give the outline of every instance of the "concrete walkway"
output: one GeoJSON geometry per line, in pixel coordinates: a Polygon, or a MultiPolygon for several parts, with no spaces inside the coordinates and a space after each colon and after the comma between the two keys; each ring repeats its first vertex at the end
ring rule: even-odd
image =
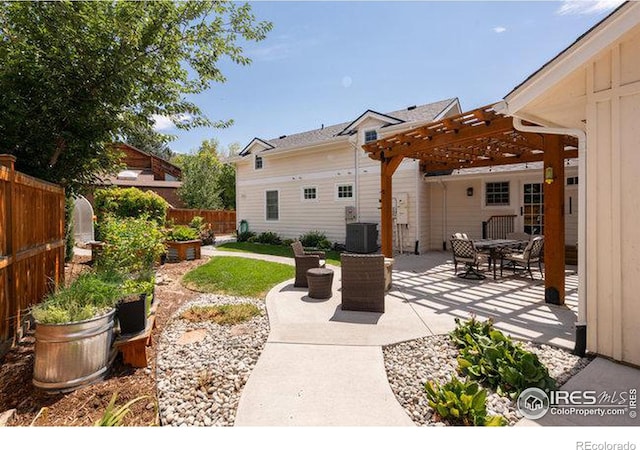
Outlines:
{"type": "MultiPolygon", "coordinates": [[[[333,294],[330,299],[318,300],[308,297],[306,288],[293,288],[293,280],[288,280],[271,289],[265,300],[271,329],[267,343],[242,393],[235,421],[236,426],[410,426],[415,425],[397,401],[388,383],[383,359],[382,346],[430,335],[446,333],[454,329],[456,317],[467,319],[472,313],[480,318],[493,317],[496,327],[517,338],[572,348],[577,302],[577,276],[571,268],[567,271],[567,304],[561,307],[544,304],[544,281],[515,276],[477,281],[463,280],[455,277],[448,253],[435,252],[424,255],[403,255],[396,257],[392,290],[385,296],[385,314],[341,311],[340,268],[334,266],[333,294]]],[[[617,391],[640,387],[640,371],[598,358],[562,387],[567,390],[583,389],[617,391]]],[[[626,418],[564,417],[548,415],[535,422],[524,420],[518,425],[638,425],[637,419],[626,418]]],[[[203,251],[203,255],[248,257],[293,265],[294,259],[275,256],[223,251],[211,247],[203,251]]]]}

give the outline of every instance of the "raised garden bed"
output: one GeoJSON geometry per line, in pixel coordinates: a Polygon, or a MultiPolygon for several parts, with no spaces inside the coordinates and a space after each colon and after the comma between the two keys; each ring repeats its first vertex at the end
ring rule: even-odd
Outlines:
{"type": "Polygon", "coordinates": [[[178,262],[188,260],[201,259],[201,241],[197,238],[196,240],[178,241],[167,241],[165,242],[167,249],[167,262],[178,262]]]}

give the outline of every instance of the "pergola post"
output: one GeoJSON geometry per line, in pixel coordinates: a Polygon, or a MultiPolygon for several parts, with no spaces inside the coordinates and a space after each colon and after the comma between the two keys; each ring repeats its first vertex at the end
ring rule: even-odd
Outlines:
{"type": "Polygon", "coordinates": [[[395,156],[388,159],[381,158],[381,248],[384,255],[389,258],[393,258],[393,225],[392,202],[392,176],[397,168],[403,160],[403,156],[395,156]]]}
{"type": "Polygon", "coordinates": [[[564,154],[563,137],[559,135],[544,135],[544,236],[545,240],[544,249],[545,279],[545,302],[550,304],[563,305],[565,300],[565,233],[564,210],[564,154]]]}

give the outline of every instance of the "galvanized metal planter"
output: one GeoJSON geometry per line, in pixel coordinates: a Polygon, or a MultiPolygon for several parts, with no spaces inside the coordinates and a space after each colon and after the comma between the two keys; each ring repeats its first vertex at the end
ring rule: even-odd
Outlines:
{"type": "Polygon", "coordinates": [[[36,323],[35,338],[35,357],[33,383],[36,387],[51,392],[66,392],[91,383],[104,377],[108,368],[113,337],[114,320],[115,308],[104,315],[83,321],[63,324],[48,324],[36,323]]]}
{"type": "Polygon", "coordinates": [[[201,259],[201,241],[199,240],[179,241],[165,241],[167,249],[167,262],[178,262],[186,260],[201,259]]]}

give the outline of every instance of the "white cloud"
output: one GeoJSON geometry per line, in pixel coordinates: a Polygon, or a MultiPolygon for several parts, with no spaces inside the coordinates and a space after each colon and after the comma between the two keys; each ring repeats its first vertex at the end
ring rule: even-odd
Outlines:
{"type": "Polygon", "coordinates": [[[167,131],[175,128],[175,124],[178,123],[186,122],[192,119],[192,116],[188,114],[180,114],[172,116],[158,115],[154,114],[152,117],[154,124],[153,129],[158,132],[167,131]]]}
{"type": "Polygon", "coordinates": [[[623,3],[624,0],[563,0],[562,5],[555,12],[560,15],[581,14],[596,14],[613,9],[623,3]]]}
{"type": "Polygon", "coordinates": [[[498,27],[494,27],[493,30],[496,33],[502,33],[506,31],[508,29],[502,26],[496,26],[498,27]]]}
{"type": "Polygon", "coordinates": [[[249,52],[249,56],[255,59],[263,61],[272,61],[285,59],[289,57],[292,49],[290,44],[286,43],[280,43],[269,46],[262,47],[254,49],[249,52]]]}

